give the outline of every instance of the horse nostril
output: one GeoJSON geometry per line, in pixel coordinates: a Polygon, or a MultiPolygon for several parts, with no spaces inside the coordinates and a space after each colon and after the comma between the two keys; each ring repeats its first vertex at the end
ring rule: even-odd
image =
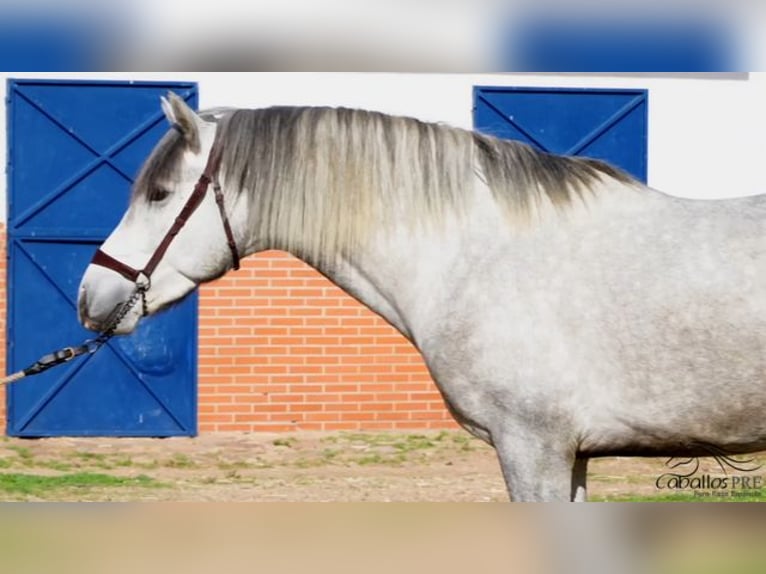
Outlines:
{"type": "Polygon", "coordinates": [[[98,330],[97,325],[90,317],[88,311],[88,302],[87,291],[83,288],[80,292],[78,299],[78,317],[79,321],[86,329],[93,330],[98,330]]]}
{"type": "Polygon", "coordinates": [[[80,322],[83,324],[86,317],[87,303],[87,292],[85,288],[81,288],[78,299],[78,314],[80,322]]]}

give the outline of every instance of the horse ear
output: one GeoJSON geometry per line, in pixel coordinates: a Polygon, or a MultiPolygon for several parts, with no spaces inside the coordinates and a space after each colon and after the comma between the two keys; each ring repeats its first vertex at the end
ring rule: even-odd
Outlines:
{"type": "Polygon", "coordinates": [[[189,147],[196,152],[200,150],[200,141],[199,132],[203,121],[186,103],[183,99],[173,92],[168,92],[167,98],[161,96],[161,105],[167,119],[174,128],[179,130],[184,137],[189,147]]]}

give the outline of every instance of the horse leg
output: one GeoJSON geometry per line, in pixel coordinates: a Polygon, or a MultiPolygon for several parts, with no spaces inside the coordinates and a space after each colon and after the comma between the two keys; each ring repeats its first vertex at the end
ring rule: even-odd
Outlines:
{"type": "Polygon", "coordinates": [[[575,453],[570,449],[554,444],[528,433],[505,432],[499,437],[493,435],[492,439],[498,456],[510,498],[515,502],[560,501],[572,501],[581,489],[584,497],[584,464],[578,463],[575,453]],[[580,478],[576,481],[575,474],[580,478]]]}
{"type": "Polygon", "coordinates": [[[571,500],[575,502],[587,502],[587,471],[589,459],[578,457],[575,460],[574,467],[572,473],[572,489],[571,500]]]}

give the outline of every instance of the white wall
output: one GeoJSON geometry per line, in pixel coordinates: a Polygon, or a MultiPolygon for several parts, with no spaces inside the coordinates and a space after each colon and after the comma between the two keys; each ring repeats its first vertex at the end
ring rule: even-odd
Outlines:
{"type": "MultiPolygon", "coordinates": [[[[472,124],[472,86],[479,85],[646,88],[650,90],[649,109],[649,184],[674,195],[702,198],[728,197],[766,192],[766,171],[762,167],[766,150],[766,73],[735,74],[718,76],[588,74],[376,74],[354,73],[132,73],[86,73],[55,74],[45,73],[27,73],[1,74],[0,93],[4,100],[7,78],[158,80],[199,81],[201,108],[221,106],[258,107],[273,105],[340,105],[372,109],[470,128],[472,124]]],[[[6,221],[6,180],[0,180],[0,221],[6,221]]],[[[0,157],[5,157],[6,144],[5,114],[0,114],[0,157]]]]}

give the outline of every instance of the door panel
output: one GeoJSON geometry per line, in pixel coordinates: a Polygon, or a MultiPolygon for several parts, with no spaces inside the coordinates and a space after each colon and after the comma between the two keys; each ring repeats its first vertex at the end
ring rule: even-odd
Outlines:
{"type": "MultiPolygon", "coordinates": [[[[10,81],[8,86],[9,164],[9,219],[8,362],[10,372],[23,368],[44,354],[93,336],[77,322],[76,303],[78,284],[97,247],[118,223],[129,201],[131,183],[141,164],[167,127],[158,99],[171,89],[197,107],[197,85],[190,83],[149,83],[10,81]]],[[[82,358],[8,388],[8,434],[16,436],[167,436],[196,434],[196,384],[197,300],[195,294],[171,311],[148,320],[131,336],[115,338],[96,355],[82,358]]]]}

